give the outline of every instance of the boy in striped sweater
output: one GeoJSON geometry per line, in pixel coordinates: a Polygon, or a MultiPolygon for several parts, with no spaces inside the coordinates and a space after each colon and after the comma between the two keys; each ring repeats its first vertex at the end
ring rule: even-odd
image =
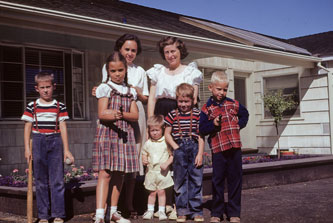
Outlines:
{"type": "Polygon", "coordinates": [[[74,163],[74,158],[69,150],[66,124],[65,120],[69,118],[64,104],[53,99],[53,93],[55,86],[53,74],[45,72],[40,72],[35,77],[36,84],[35,89],[41,96],[36,100],[29,103],[21,119],[25,121],[24,132],[25,156],[28,162],[33,158],[33,163],[36,192],[36,196],[39,222],[46,223],[50,218],[54,218],[54,222],[61,223],[65,217],[65,211],[64,192],[65,192],[63,176],[64,172],[63,163],[66,159],[70,159],[71,163],[74,163]],[[29,142],[32,131],[33,145],[31,149],[29,142]]]}
{"type": "Polygon", "coordinates": [[[204,144],[204,140],[199,133],[199,120],[200,110],[194,107],[194,87],[188,84],[184,83],[178,86],[176,90],[177,109],[172,110],[165,118],[166,127],[165,132],[165,138],[167,142],[173,149],[174,160],[173,161],[174,180],[175,200],[177,215],[177,222],[186,222],[187,217],[191,218],[196,222],[203,222],[202,191],[203,165],[202,167],[204,144]]]}

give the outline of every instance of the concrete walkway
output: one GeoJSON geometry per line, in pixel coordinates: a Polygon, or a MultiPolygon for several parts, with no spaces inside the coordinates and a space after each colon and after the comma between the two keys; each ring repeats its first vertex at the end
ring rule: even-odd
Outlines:
{"type": "MultiPolygon", "coordinates": [[[[245,190],[243,191],[242,200],[242,215],[241,217],[242,223],[318,223],[329,223],[333,222],[333,178],[330,178],[314,181],[278,186],[245,190]]],[[[0,222],[25,222],[25,218],[0,212],[0,222]]],[[[90,215],[79,215],[81,216],[76,216],[68,221],[70,223],[92,223],[90,215]]],[[[205,202],[205,206],[204,213],[206,222],[209,222],[209,206],[210,202],[209,198],[205,202]]],[[[132,221],[132,223],[143,222],[158,222],[158,220],[150,221],[144,221],[140,218],[139,220],[132,221]]],[[[168,221],[172,223],[176,221],[168,221]]],[[[194,221],[186,221],[190,223],[194,221]]]]}

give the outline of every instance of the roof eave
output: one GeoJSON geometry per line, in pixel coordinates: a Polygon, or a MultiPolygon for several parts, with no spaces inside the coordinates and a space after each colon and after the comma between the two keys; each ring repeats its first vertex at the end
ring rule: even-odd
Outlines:
{"type": "Polygon", "coordinates": [[[288,65],[301,66],[308,68],[312,68],[322,58],[275,50],[253,46],[202,37],[139,26],[135,25],[127,24],[85,16],[40,8],[0,1],[0,7],[1,11],[0,18],[0,24],[31,28],[64,33],[70,31],[77,35],[105,39],[116,39],[119,33],[128,32],[138,34],[144,44],[154,46],[159,39],[163,36],[170,35],[185,39],[188,47],[192,51],[213,56],[222,56],[250,60],[284,64],[288,65]]]}

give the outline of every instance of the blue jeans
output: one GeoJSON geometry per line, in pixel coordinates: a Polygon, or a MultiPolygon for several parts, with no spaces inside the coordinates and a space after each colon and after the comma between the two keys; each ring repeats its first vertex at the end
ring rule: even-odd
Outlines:
{"type": "Polygon", "coordinates": [[[36,191],[36,195],[38,214],[39,219],[48,219],[52,217],[65,218],[65,206],[64,195],[65,189],[64,185],[63,148],[62,140],[60,134],[45,135],[43,134],[33,134],[33,162],[36,191]]]}
{"type": "Polygon", "coordinates": [[[173,164],[174,178],[175,202],[178,216],[183,216],[188,215],[192,217],[199,215],[203,215],[202,198],[202,190],[203,168],[202,166],[198,168],[195,165],[195,159],[197,155],[198,151],[198,143],[191,139],[183,139],[177,141],[179,148],[173,152],[174,158],[173,164]]]}
{"type": "Polygon", "coordinates": [[[231,149],[217,153],[213,153],[212,157],[213,169],[212,181],[213,191],[213,199],[212,206],[211,215],[223,219],[223,213],[225,212],[228,217],[240,217],[241,205],[242,176],[242,156],[240,148],[233,148],[231,149]],[[226,178],[227,178],[228,194],[228,200],[227,207],[224,206],[224,187],[226,178]]]}

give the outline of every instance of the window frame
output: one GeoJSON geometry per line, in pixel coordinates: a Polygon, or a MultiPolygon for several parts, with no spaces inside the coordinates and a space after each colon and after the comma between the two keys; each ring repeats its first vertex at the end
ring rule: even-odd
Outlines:
{"type": "MultiPolygon", "coordinates": [[[[279,78],[293,75],[297,76],[297,90],[298,102],[297,107],[295,111],[292,115],[284,115],[283,120],[287,118],[297,119],[301,118],[301,113],[302,115],[301,109],[301,105],[300,107],[301,101],[301,93],[300,80],[300,76],[299,72],[293,71],[295,72],[289,72],[277,75],[263,75],[262,78],[262,94],[263,96],[266,92],[265,79],[271,78],[275,78],[279,77],[279,78]]],[[[263,120],[273,120],[273,118],[271,115],[267,116],[266,113],[266,108],[264,107],[264,103],[262,103],[262,110],[263,120]]],[[[277,89],[273,89],[276,90],[283,90],[286,88],[279,88],[277,89]]]]}
{"type": "MultiPolygon", "coordinates": [[[[67,108],[67,110],[71,109],[71,115],[69,120],[74,121],[82,121],[87,120],[87,100],[86,94],[87,82],[85,73],[86,67],[86,53],[87,52],[69,48],[60,48],[37,45],[33,44],[29,44],[9,43],[0,42],[0,46],[6,47],[10,47],[21,48],[21,62],[9,62],[12,63],[21,64],[22,68],[22,73],[23,95],[21,100],[23,101],[23,106],[22,115],[27,105],[31,100],[27,101],[27,81],[26,66],[28,65],[26,62],[26,52],[27,48],[34,49],[38,51],[42,51],[44,50],[48,51],[61,52],[63,64],[62,68],[63,76],[63,83],[64,103],[67,107],[67,101],[68,97],[67,88],[71,88],[71,96],[70,98],[72,106],[67,108]],[[75,100],[73,95],[74,87],[74,81],[72,77],[71,80],[70,87],[66,82],[66,60],[65,58],[66,54],[70,54],[70,75],[73,76],[74,72],[74,58],[73,60],[74,55],[80,55],[82,68],[81,68],[82,94],[82,117],[76,117],[74,108],[75,100]]],[[[15,117],[3,117],[2,110],[2,93],[0,90],[0,121],[16,121],[20,120],[21,116],[15,117]]],[[[38,66],[40,70],[43,65],[39,62],[38,66]]],[[[0,82],[4,82],[1,79],[0,82]]]]}

